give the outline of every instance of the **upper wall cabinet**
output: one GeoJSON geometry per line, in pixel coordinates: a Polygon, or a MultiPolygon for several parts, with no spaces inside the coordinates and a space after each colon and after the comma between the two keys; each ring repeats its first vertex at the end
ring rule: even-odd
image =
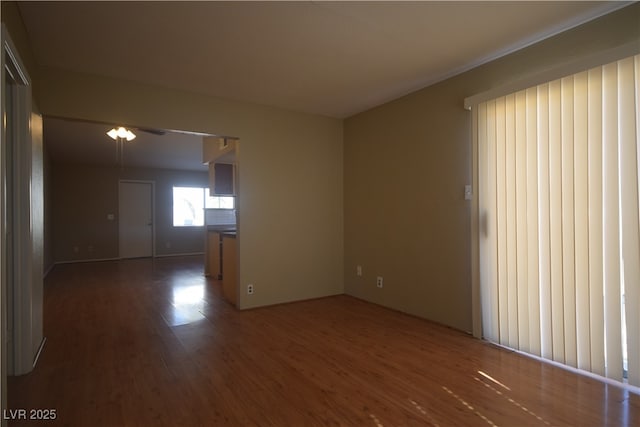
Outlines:
{"type": "Polygon", "coordinates": [[[216,163],[209,163],[209,170],[210,188],[213,189],[212,195],[235,195],[234,164],[216,163]]]}
{"type": "Polygon", "coordinates": [[[219,195],[235,195],[235,176],[236,154],[238,143],[237,139],[214,137],[205,137],[203,140],[203,162],[209,165],[209,171],[210,187],[212,190],[212,194],[219,195]]]}

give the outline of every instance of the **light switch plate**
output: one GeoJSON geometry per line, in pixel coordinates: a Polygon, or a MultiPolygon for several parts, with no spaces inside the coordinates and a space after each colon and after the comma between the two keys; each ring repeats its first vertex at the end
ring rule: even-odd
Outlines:
{"type": "Polygon", "coordinates": [[[472,189],[471,185],[465,185],[464,190],[464,196],[465,200],[472,200],[472,189]]]}

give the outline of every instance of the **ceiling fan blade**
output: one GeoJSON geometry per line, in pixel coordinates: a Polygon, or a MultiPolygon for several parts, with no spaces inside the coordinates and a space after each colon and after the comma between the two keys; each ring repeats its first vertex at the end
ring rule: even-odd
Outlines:
{"type": "Polygon", "coordinates": [[[161,136],[166,134],[166,131],[157,129],[147,128],[136,128],[137,130],[151,134],[161,136]]]}

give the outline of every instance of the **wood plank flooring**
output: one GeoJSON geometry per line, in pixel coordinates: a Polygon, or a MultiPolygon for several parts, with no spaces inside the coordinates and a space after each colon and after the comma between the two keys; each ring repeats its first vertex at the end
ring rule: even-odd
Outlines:
{"type": "Polygon", "coordinates": [[[346,296],[339,296],[239,312],[221,298],[221,283],[203,277],[201,257],[152,259],[56,266],[46,279],[44,312],[47,343],[35,371],[27,375],[8,379],[9,409],[56,409],[55,421],[9,421],[9,425],[112,426],[301,426],[340,425],[367,426],[563,426],[640,426],[640,396],[623,390],[493,346],[440,326],[346,296]]]}

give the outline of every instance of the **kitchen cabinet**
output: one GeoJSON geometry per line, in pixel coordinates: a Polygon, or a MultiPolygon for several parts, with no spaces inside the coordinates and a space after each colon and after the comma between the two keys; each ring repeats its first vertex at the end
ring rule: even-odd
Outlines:
{"type": "Polygon", "coordinates": [[[222,241],[220,232],[216,231],[207,231],[207,242],[206,249],[207,259],[205,271],[205,274],[217,280],[221,279],[222,275],[222,265],[221,256],[222,258],[221,247],[222,241]]]}
{"type": "Polygon", "coordinates": [[[209,163],[209,175],[211,194],[214,195],[235,195],[235,167],[233,164],[219,163],[209,163]]]}
{"type": "Polygon", "coordinates": [[[222,288],[224,298],[236,306],[237,304],[237,246],[236,233],[222,233],[222,246],[223,256],[222,254],[223,284],[222,288]]]}

